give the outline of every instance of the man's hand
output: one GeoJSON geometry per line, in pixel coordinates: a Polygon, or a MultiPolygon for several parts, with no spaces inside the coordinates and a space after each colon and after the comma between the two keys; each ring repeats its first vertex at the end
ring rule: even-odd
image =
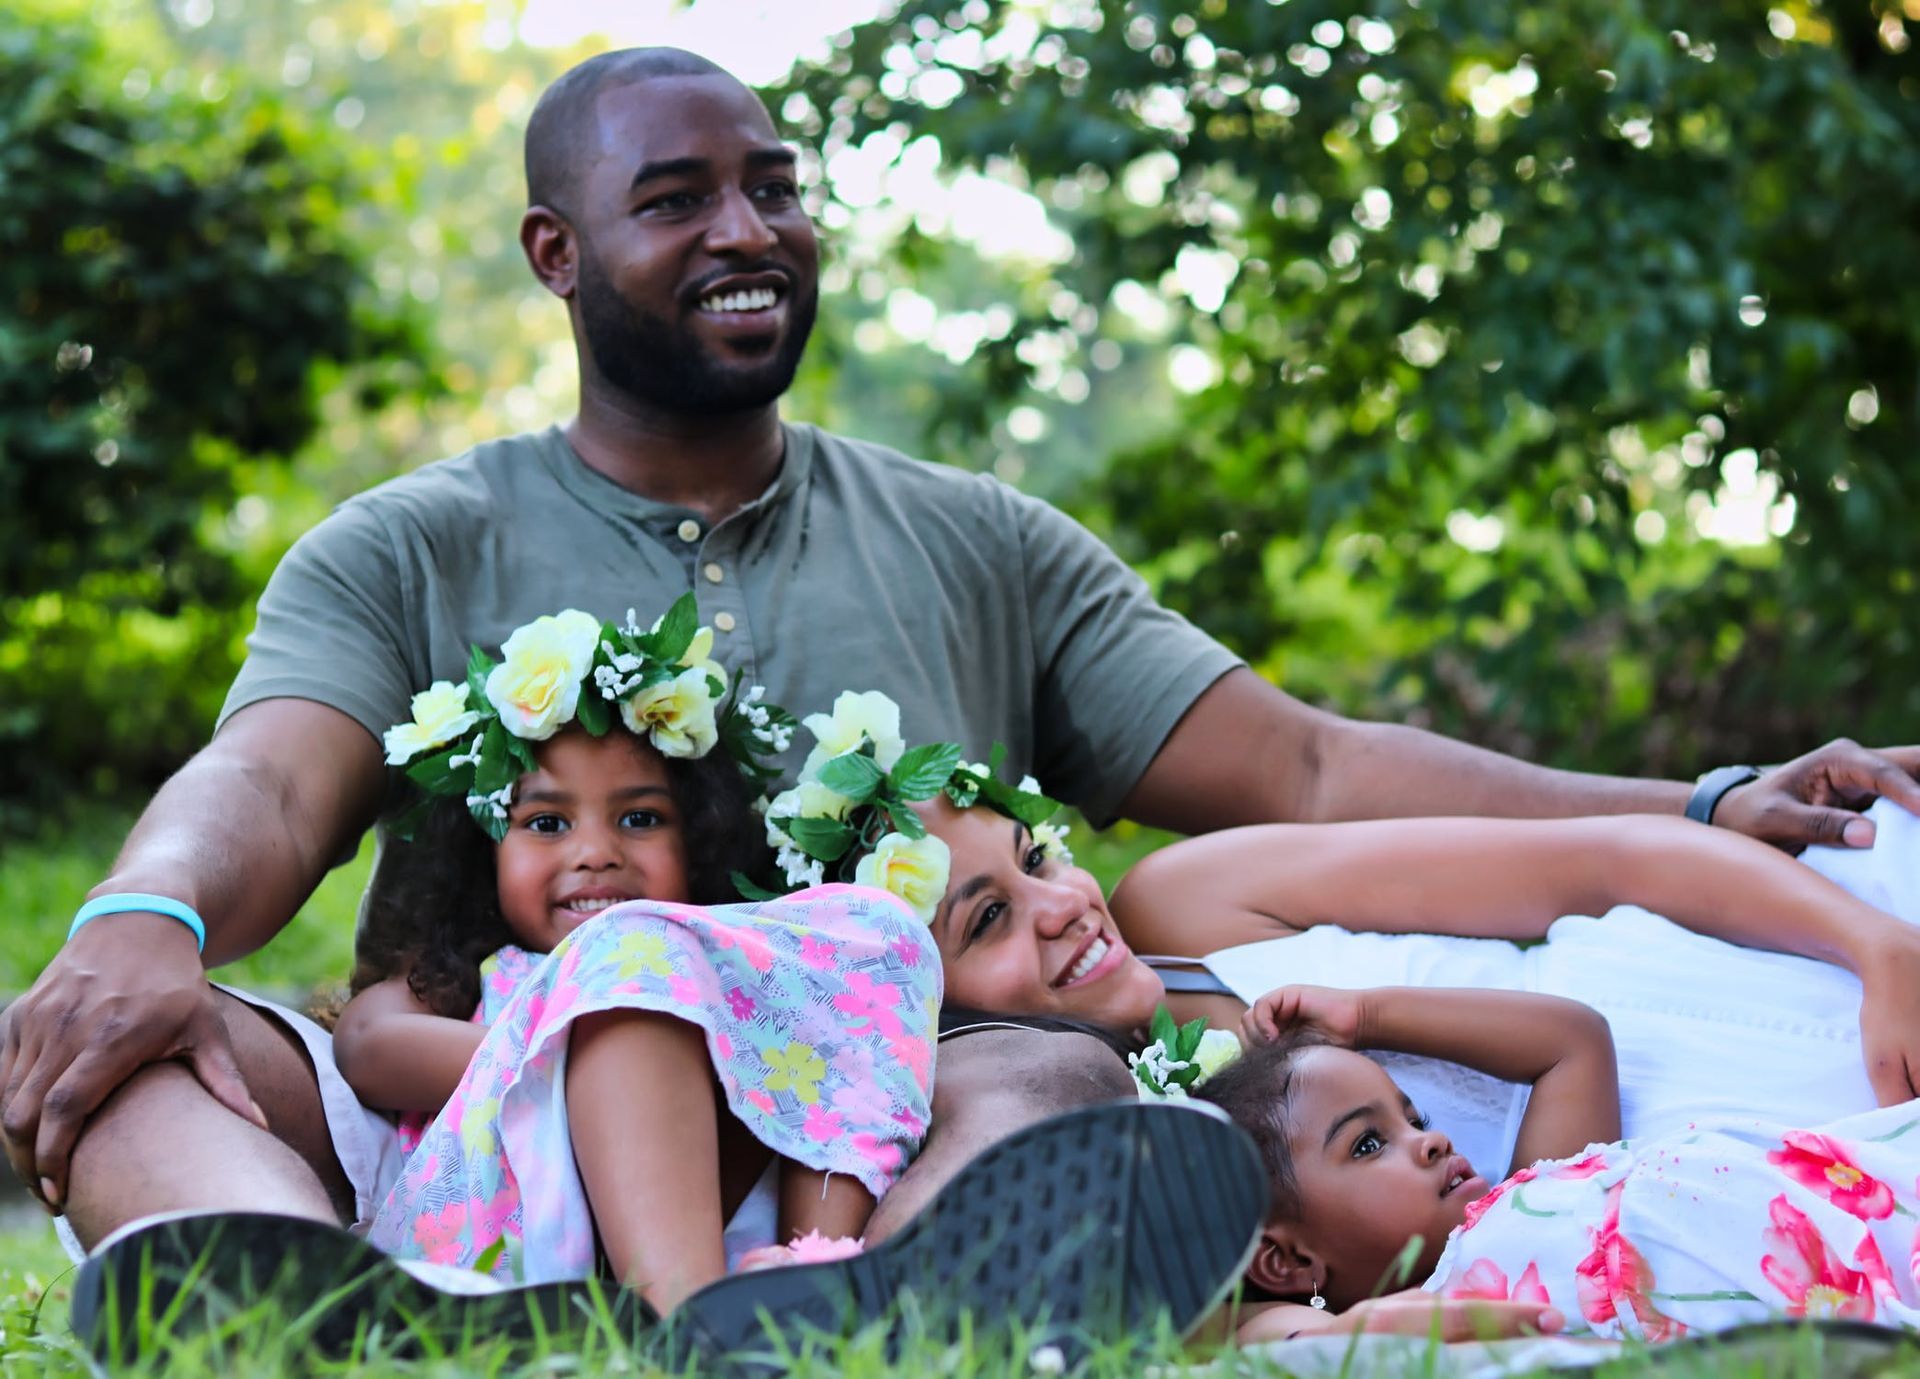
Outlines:
{"type": "Polygon", "coordinates": [[[1366,1025],[1367,993],[1306,985],[1291,985],[1274,990],[1256,1000],[1243,1018],[1242,1033],[1249,1045],[1271,1043],[1283,1033],[1298,1028],[1312,1029],[1336,1047],[1359,1048],[1366,1025]]]}
{"type": "Polygon", "coordinates": [[[1435,1338],[1444,1342],[1489,1340],[1559,1332],[1565,1324],[1560,1310],[1537,1303],[1467,1299],[1445,1299],[1416,1288],[1361,1302],[1340,1313],[1289,1305],[1263,1311],[1240,1326],[1235,1339],[1242,1345],[1317,1335],[1349,1335],[1358,1332],[1435,1338]]]}
{"type": "Polygon", "coordinates": [[[1730,828],[1795,853],[1811,843],[1863,848],[1872,846],[1875,826],[1858,812],[1884,795],[1909,811],[1920,815],[1920,747],[1864,748],[1847,739],[1838,739],[1791,761],[1724,795],[1713,815],[1715,825],[1730,828]]]}
{"type": "Polygon", "coordinates": [[[82,929],[6,1014],[4,1043],[0,1045],[0,1131],[9,1160],[23,1183],[56,1210],[65,1202],[70,1153],[89,1116],[119,1087],[145,1064],[172,1059],[185,1061],[212,1096],[237,1114],[267,1129],[266,1118],[248,1092],[191,933],[170,916],[131,913],[101,917],[82,929]]]}

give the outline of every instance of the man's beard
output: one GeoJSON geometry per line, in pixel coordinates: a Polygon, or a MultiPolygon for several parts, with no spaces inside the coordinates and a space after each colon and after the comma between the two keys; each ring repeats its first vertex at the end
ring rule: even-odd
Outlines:
{"type": "Polygon", "coordinates": [[[779,398],[790,386],[809,338],[817,308],[817,284],[809,285],[806,293],[787,296],[787,328],[778,348],[756,364],[729,367],[715,361],[691,331],[630,305],[618,294],[591,251],[583,243],[578,288],[582,327],[588,352],[601,376],[616,389],[641,403],[682,414],[719,416],[757,409],[779,398]]]}

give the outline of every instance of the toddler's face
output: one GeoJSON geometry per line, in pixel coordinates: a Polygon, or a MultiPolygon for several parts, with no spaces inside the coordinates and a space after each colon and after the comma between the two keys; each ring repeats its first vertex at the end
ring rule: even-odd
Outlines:
{"type": "Polygon", "coordinates": [[[509,832],[496,848],[496,874],[502,914],[518,942],[531,951],[548,952],[571,930],[616,902],[641,898],[683,902],[688,899],[687,857],[678,808],[670,790],[663,758],[651,747],[618,727],[597,739],[577,727],[564,731],[536,747],[539,769],[518,781],[509,813],[509,832]]]}
{"type": "Polygon", "coordinates": [[[1409,1240],[1418,1234],[1424,1242],[1411,1278],[1389,1281],[1387,1288],[1417,1286],[1432,1271],[1449,1232],[1463,1222],[1467,1205],[1485,1194],[1490,1187],[1454,1149],[1445,1134],[1431,1127],[1383,1069],[1364,1054],[1321,1046],[1300,1052],[1293,1079],[1290,1109],[1292,1153],[1303,1208],[1299,1237],[1322,1256],[1328,1278],[1322,1289],[1333,1306],[1343,1308],[1372,1295],[1409,1240]]]}

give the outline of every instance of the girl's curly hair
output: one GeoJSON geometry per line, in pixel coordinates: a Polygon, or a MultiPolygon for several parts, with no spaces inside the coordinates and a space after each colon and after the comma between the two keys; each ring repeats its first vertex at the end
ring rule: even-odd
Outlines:
{"type": "MultiPolygon", "coordinates": [[[[410,841],[383,835],[373,876],[362,904],[350,992],[355,993],[404,971],[413,994],[438,1014],[465,1020],[480,1003],[480,964],[489,954],[515,941],[500,910],[492,842],[470,817],[462,799],[451,797],[436,801],[410,841]]],[[[717,750],[700,759],[662,758],[687,848],[689,901],[703,906],[738,901],[730,874],[737,870],[758,881],[766,879],[770,861],[762,823],[751,807],[756,791],[728,754],[717,750]]]]}

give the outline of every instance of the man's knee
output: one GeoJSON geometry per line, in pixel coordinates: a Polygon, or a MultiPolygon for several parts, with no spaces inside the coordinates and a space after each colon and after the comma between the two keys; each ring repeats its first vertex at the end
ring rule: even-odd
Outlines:
{"type": "Polygon", "coordinates": [[[1097,1037],[1088,1034],[997,1029],[978,1031],[947,1042],[940,1047],[934,1105],[935,1125],[956,1115],[971,1118],[969,1108],[1004,1110],[1007,1103],[1031,1105],[1045,1114],[1134,1096],[1134,1082],[1122,1058],[1097,1037]]]}

